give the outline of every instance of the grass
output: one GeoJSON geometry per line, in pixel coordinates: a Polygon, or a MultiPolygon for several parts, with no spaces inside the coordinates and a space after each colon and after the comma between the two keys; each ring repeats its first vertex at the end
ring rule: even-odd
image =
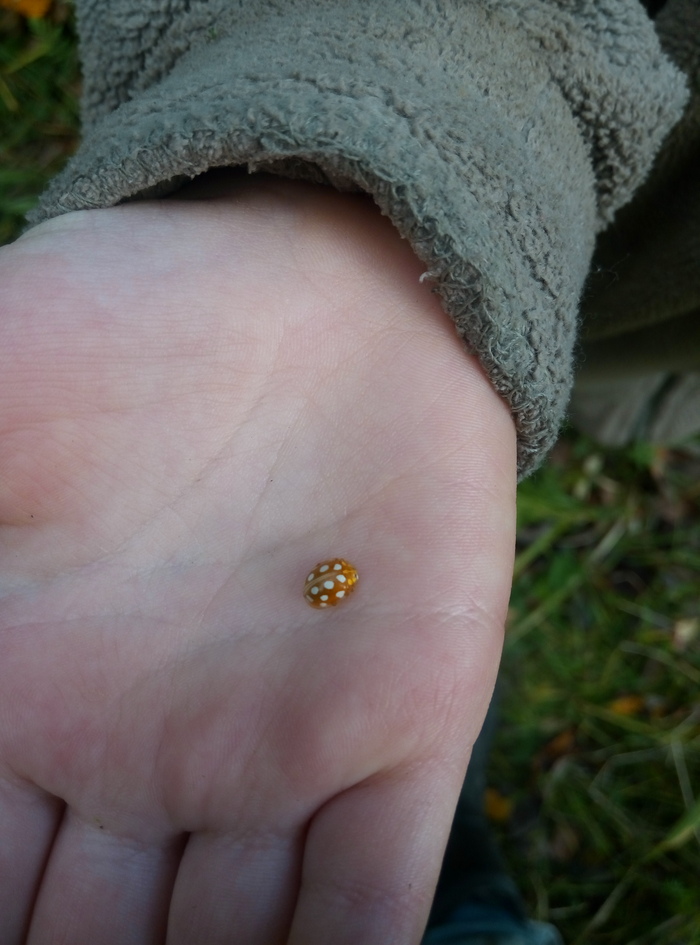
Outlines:
{"type": "Polygon", "coordinates": [[[47,19],[26,20],[13,12],[0,9],[0,244],[9,242],[19,234],[25,215],[33,206],[48,180],[58,172],[77,145],[79,76],[75,35],[70,7],[65,3],[55,3],[47,19]]]}
{"type": "MultiPolygon", "coordinates": [[[[568,945],[700,945],[700,579],[700,439],[672,452],[642,446],[623,451],[604,450],[585,438],[567,432],[544,468],[520,487],[518,553],[503,671],[503,723],[493,758],[488,808],[532,915],[558,924],[568,945]]],[[[79,75],[70,6],[55,2],[47,19],[32,22],[0,10],[0,244],[14,239],[38,194],[74,150],[77,140],[79,75]]]]}
{"type": "Polygon", "coordinates": [[[693,794],[700,782],[700,446],[697,441],[678,451],[638,447],[624,451],[603,450],[573,432],[563,438],[546,467],[520,487],[519,498],[519,548],[503,671],[503,723],[491,770],[499,833],[533,915],[557,923],[569,945],[700,944],[700,797],[693,794]]]}

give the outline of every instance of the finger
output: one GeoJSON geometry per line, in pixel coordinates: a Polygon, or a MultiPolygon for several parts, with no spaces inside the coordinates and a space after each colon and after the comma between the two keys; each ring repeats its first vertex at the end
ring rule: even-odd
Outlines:
{"type": "Polygon", "coordinates": [[[52,848],[31,921],[27,945],[52,945],[56,943],[76,945],[121,945],[126,941],[131,945],[150,945],[164,938],[170,898],[182,845],[181,841],[170,841],[157,846],[130,838],[114,836],[96,822],[88,824],[68,810],[52,848]]]}
{"type": "Polygon", "coordinates": [[[288,945],[418,945],[426,924],[461,782],[461,775],[455,771],[438,775],[426,765],[410,778],[397,772],[358,785],[329,802],[314,818],[307,838],[298,904],[288,945]]]}
{"type": "Polygon", "coordinates": [[[30,784],[1,780],[0,785],[0,942],[9,945],[18,945],[25,939],[32,907],[50,849],[61,819],[63,803],[30,784]]]}
{"type": "Polygon", "coordinates": [[[286,941],[298,889],[301,854],[301,839],[294,840],[267,835],[253,835],[242,838],[229,835],[198,834],[190,837],[179,870],[174,891],[166,945],[283,945],[286,941]]]}

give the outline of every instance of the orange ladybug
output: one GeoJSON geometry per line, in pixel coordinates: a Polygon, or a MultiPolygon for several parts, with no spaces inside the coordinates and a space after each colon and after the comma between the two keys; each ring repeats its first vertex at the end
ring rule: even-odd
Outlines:
{"type": "Polygon", "coordinates": [[[354,567],[342,558],[334,558],[318,563],[307,576],[304,588],[304,596],[309,605],[318,609],[336,605],[349,596],[352,592],[358,580],[358,573],[354,567]]]}

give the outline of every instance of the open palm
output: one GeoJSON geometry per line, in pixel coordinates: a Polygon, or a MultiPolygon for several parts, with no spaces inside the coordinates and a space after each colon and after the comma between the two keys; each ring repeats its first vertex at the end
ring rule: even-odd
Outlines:
{"type": "Polygon", "coordinates": [[[422,265],[367,198],[263,177],[232,182],[225,195],[191,191],[191,197],[67,215],[36,228],[0,254],[0,939],[6,945],[153,945],[409,945],[421,937],[461,780],[494,684],[509,587],[513,540],[514,436],[511,418],[420,278],[422,265]],[[301,595],[306,574],[320,559],[343,555],[360,571],[356,592],[335,609],[313,610],[301,595]]]}

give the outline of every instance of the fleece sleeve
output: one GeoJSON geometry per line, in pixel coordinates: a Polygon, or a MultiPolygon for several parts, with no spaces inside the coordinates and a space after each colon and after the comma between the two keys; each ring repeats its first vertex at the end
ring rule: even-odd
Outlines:
{"type": "Polygon", "coordinates": [[[680,118],[687,95],[684,77],[661,51],[652,23],[637,0],[76,0],[84,74],[82,147],[52,183],[29,221],[32,225],[62,213],[166,194],[211,167],[241,166],[368,192],[425,264],[426,272],[468,350],[474,353],[511,409],[518,433],[520,476],[532,471],[555,439],[569,396],[578,307],[596,236],[642,183],[666,134],[680,118]]]}

